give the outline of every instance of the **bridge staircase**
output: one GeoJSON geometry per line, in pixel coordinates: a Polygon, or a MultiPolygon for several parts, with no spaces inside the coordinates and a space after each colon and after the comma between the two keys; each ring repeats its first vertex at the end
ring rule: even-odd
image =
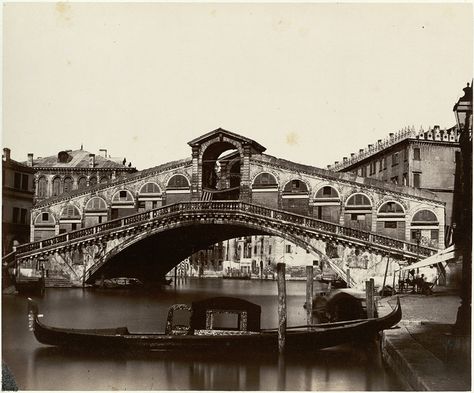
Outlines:
{"type": "MultiPolygon", "coordinates": [[[[80,245],[106,241],[108,237],[115,236],[121,233],[137,233],[149,231],[150,226],[155,227],[170,221],[191,220],[198,222],[208,219],[211,224],[216,218],[233,223],[238,222],[244,225],[250,224],[263,230],[268,229],[269,234],[278,233],[295,235],[292,237],[301,239],[308,238],[319,239],[358,248],[362,248],[384,253],[398,259],[410,259],[417,260],[421,257],[429,256],[439,251],[434,248],[423,246],[370,232],[344,226],[310,217],[239,201],[203,201],[181,202],[117,219],[93,226],[69,232],[47,239],[18,246],[16,250],[15,259],[20,263],[24,260],[29,260],[48,255],[80,245]]],[[[341,278],[345,279],[345,273],[334,261],[327,259],[328,263],[341,278]]],[[[95,271],[91,271],[88,274],[89,278],[95,271]]],[[[355,285],[351,281],[350,286],[355,285]]]]}

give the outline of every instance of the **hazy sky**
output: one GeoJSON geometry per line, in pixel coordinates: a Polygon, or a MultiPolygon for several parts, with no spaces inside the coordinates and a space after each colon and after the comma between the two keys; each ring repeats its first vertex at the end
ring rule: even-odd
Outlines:
{"type": "Polygon", "coordinates": [[[3,3],[3,146],[12,148],[12,157],[22,162],[30,151],[37,157],[55,154],[60,150],[83,148],[94,153],[105,147],[111,155],[125,157],[140,169],[191,156],[188,141],[219,127],[250,137],[267,148],[266,153],[301,163],[323,167],[408,125],[449,127],[454,125],[453,105],[462,94],[462,89],[472,78],[473,16],[471,4],[273,4],[43,3],[3,3]]]}

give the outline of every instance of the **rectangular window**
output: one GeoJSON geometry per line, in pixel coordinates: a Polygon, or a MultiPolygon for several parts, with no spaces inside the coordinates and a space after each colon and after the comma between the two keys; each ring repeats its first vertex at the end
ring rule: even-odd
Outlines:
{"type": "Polygon", "coordinates": [[[254,245],[254,255],[257,255],[257,245],[254,245]]]}
{"type": "Polygon", "coordinates": [[[420,148],[414,148],[414,160],[419,161],[421,160],[420,148]]]}
{"type": "Polygon", "coordinates": [[[21,189],[21,174],[19,173],[15,173],[14,176],[14,188],[19,189],[21,189]]]}
{"type": "Polygon", "coordinates": [[[286,245],[286,253],[291,253],[291,245],[286,245]]]}
{"type": "Polygon", "coordinates": [[[379,161],[379,171],[380,173],[383,169],[383,161],[381,158],[379,161]]]}
{"type": "Polygon", "coordinates": [[[21,189],[24,190],[28,190],[28,175],[24,174],[22,176],[22,182],[21,189]]]}
{"type": "Polygon", "coordinates": [[[127,192],[124,190],[123,190],[119,192],[119,195],[120,199],[126,199],[127,195],[127,192]]]}
{"type": "Polygon", "coordinates": [[[272,245],[269,245],[268,248],[268,254],[271,255],[272,251],[272,245]]]}
{"type": "Polygon", "coordinates": [[[20,214],[20,222],[23,224],[27,224],[26,220],[27,216],[27,209],[21,209],[20,214]]]}
{"type": "Polygon", "coordinates": [[[20,209],[16,207],[13,207],[13,223],[19,223],[20,209]]]}
{"type": "Polygon", "coordinates": [[[439,230],[435,229],[431,230],[431,240],[433,241],[437,241],[439,236],[439,230]]]}
{"type": "Polygon", "coordinates": [[[393,155],[392,153],[392,166],[398,165],[399,161],[399,157],[398,153],[394,153],[393,155]]]}
{"type": "Polygon", "coordinates": [[[397,227],[397,222],[395,221],[385,221],[384,224],[384,228],[391,229],[396,229],[397,227]]]}
{"type": "Polygon", "coordinates": [[[419,173],[413,173],[413,187],[420,188],[421,184],[421,174],[419,173]]]}
{"type": "Polygon", "coordinates": [[[365,166],[361,168],[361,175],[362,177],[366,177],[367,175],[367,167],[365,166]]]}
{"type": "Polygon", "coordinates": [[[409,174],[405,173],[403,175],[403,185],[405,186],[409,186],[408,175],[409,174]]]}
{"type": "Polygon", "coordinates": [[[42,213],[42,221],[48,221],[49,219],[49,214],[47,213],[42,213]]]}
{"type": "Polygon", "coordinates": [[[351,215],[351,221],[365,221],[365,214],[361,214],[353,213],[351,215]]]}
{"type": "Polygon", "coordinates": [[[387,169],[387,159],[385,156],[383,159],[383,169],[387,169]]]}
{"type": "Polygon", "coordinates": [[[72,223],[72,228],[71,228],[73,231],[77,229],[77,223],[72,223]]]}
{"type": "Polygon", "coordinates": [[[408,150],[406,147],[403,151],[403,155],[404,161],[407,161],[408,159],[408,150]]]}

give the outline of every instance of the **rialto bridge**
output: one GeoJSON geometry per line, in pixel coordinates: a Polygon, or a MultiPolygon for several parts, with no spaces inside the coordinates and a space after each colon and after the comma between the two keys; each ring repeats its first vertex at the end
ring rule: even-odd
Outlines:
{"type": "Polygon", "coordinates": [[[265,148],[253,140],[222,129],[218,129],[190,141],[191,157],[150,168],[108,183],[70,192],[44,201],[31,211],[31,243],[16,247],[15,259],[20,266],[26,266],[42,259],[50,275],[64,278],[79,286],[102,276],[132,275],[147,280],[158,279],[190,254],[220,241],[237,237],[261,234],[283,237],[330,263],[341,275],[349,268],[355,286],[369,277],[383,275],[388,257],[394,263],[401,264],[433,253],[444,246],[444,204],[429,192],[361,177],[351,173],[338,173],[292,162],[264,154],[265,148]],[[336,250],[336,259],[329,249],[336,250]]]}

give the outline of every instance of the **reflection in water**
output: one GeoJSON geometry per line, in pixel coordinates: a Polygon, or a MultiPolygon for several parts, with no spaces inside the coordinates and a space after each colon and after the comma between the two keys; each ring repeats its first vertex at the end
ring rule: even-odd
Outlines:
{"type": "MultiPolygon", "coordinates": [[[[18,296],[4,296],[3,301],[3,357],[14,374],[20,389],[54,390],[278,390],[393,390],[398,388],[385,373],[380,361],[380,354],[376,344],[360,344],[356,350],[353,346],[342,346],[312,353],[279,355],[274,353],[254,354],[229,354],[224,351],[218,354],[177,352],[173,353],[159,352],[137,354],[88,352],[74,351],[44,346],[36,341],[27,326],[26,299],[18,296]]],[[[45,315],[44,322],[50,325],[72,327],[104,327],[128,325],[131,331],[163,331],[168,307],[174,303],[186,303],[211,296],[222,295],[241,297],[262,305],[262,328],[277,326],[276,284],[272,282],[221,280],[194,280],[182,284],[177,288],[171,287],[157,292],[59,290],[49,289],[44,299],[40,300],[40,311],[45,315]]],[[[288,282],[288,288],[290,309],[289,324],[304,323],[306,316],[303,308],[305,283],[288,282]]]]}

